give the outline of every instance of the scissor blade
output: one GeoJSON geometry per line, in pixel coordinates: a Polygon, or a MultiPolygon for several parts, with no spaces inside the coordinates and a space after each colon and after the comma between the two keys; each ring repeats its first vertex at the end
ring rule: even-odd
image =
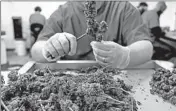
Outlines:
{"type": "Polygon", "coordinates": [[[77,41],[87,35],[86,33],[77,38],[77,41]]]}

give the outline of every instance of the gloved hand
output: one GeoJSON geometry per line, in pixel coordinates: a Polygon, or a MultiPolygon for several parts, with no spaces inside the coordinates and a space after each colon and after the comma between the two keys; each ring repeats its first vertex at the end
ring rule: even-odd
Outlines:
{"type": "Polygon", "coordinates": [[[76,53],[77,45],[76,37],[71,34],[63,32],[64,33],[57,33],[50,38],[50,39],[46,41],[46,43],[43,48],[42,51],[42,53],[45,59],[49,61],[55,61],[61,57],[66,55],[70,55],[71,56],[75,54],[76,53]]]}
{"type": "Polygon", "coordinates": [[[92,42],[91,43],[91,47],[92,45],[94,55],[97,62],[104,66],[109,66],[113,68],[118,68],[122,69],[126,68],[129,64],[130,58],[130,49],[128,47],[124,47],[114,42],[110,41],[104,41],[98,42],[94,41],[92,42]]]}

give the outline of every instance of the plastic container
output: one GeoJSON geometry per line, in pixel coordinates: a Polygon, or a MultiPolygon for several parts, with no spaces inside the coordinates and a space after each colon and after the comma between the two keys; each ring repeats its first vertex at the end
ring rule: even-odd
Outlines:
{"type": "Polygon", "coordinates": [[[175,22],[174,31],[176,31],[176,11],[175,14],[175,22]]]}
{"type": "Polygon", "coordinates": [[[5,42],[3,38],[1,38],[1,65],[7,64],[7,55],[5,42]]]}
{"type": "Polygon", "coordinates": [[[17,39],[15,45],[16,45],[15,50],[16,48],[16,52],[18,56],[25,56],[27,54],[26,47],[25,39],[17,39]]]}

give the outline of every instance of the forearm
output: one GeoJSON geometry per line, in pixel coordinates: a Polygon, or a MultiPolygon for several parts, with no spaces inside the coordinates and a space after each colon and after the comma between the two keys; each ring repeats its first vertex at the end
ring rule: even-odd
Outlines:
{"type": "Polygon", "coordinates": [[[129,46],[128,46],[130,50],[130,59],[128,67],[131,67],[142,64],[150,60],[151,60],[151,58],[153,54],[153,47],[151,42],[146,40],[142,40],[144,41],[139,41],[134,43],[129,46]]]}

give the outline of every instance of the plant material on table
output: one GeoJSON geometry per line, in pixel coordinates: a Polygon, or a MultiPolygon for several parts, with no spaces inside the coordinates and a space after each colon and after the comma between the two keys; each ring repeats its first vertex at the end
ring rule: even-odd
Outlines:
{"type": "Polygon", "coordinates": [[[175,68],[172,72],[168,70],[164,69],[158,69],[153,75],[151,82],[150,80],[150,85],[152,89],[150,90],[151,94],[155,94],[161,97],[165,100],[176,106],[176,70],[175,68]]]}
{"type": "MultiPolygon", "coordinates": [[[[117,79],[115,80],[113,77],[114,74],[121,74],[115,68],[114,71],[110,68],[104,68],[93,66],[93,67],[77,70],[70,70],[68,71],[76,73],[79,75],[66,74],[67,70],[52,71],[48,68],[35,70],[33,73],[27,73],[22,75],[18,75],[14,81],[9,81],[9,85],[2,88],[1,96],[3,101],[7,106],[10,111],[51,111],[137,111],[136,101],[134,99],[131,95],[131,87],[125,84],[123,80],[117,79]],[[117,71],[119,73],[113,73],[117,71]]],[[[13,75],[8,77],[14,77],[13,75]]],[[[13,78],[9,80],[14,80],[13,78]]]]}

